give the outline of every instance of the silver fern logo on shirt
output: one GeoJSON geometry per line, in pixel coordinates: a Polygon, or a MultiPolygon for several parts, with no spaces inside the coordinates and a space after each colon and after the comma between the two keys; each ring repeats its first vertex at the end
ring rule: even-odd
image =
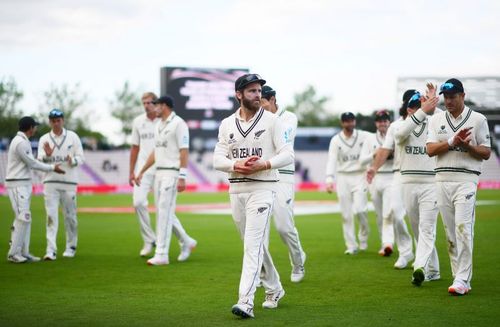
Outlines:
{"type": "Polygon", "coordinates": [[[255,131],[254,138],[256,140],[258,140],[260,137],[265,131],[265,129],[261,130],[260,130],[256,132],[255,131]]]}

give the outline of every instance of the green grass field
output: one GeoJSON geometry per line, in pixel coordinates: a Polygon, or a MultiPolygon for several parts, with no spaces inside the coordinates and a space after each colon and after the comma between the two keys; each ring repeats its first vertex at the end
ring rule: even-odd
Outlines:
{"type": "MultiPolygon", "coordinates": [[[[356,256],[345,256],[339,215],[314,215],[297,217],[296,222],[307,257],[305,280],[299,284],[290,283],[290,266],[286,249],[275,231],[271,232],[271,252],[287,293],[277,310],[263,310],[260,305],[264,297],[263,289],[259,289],[256,295],[255,320],[242,321],[229,311],[236,301],[242,258],[242,244],[230,216],[211,216],[180,213],[179,217],[189,233],[198,240],[198,246],[188,262],[179,263],[175,260],[179,251],[177,244],[171,244],[170,266],[150,267],[137,255],[142,245],[135,214],[79,214],[79,245],[76,259],[63,258],[64,243],[62,221],[60,225],[58,245],[60,250],[57,261],[15,265],[0,259],[0,326],[178,326],[273,325],[332,326],[496,326],[500,323],[500,252],[500,205],[478,206],[476,215],[473,291],[465,297],[448,296],[447,288],[452,282],[442,223],[438,225],[438,244],[442,280],[425,284],[420,289],[410,285],[411,269],[400,271],[391,268],[398,255],[387,258],[378,256],[379,241],[373,212],[370,214],[371,232],[369,250],[356,256]]],[[[32,201],[33,220],[31,243],[31,252],[41,257],[46,252],[43,198],[36,195],[32,201]]],[[[13,215],[8,198],[3,195],[0,199],[0,254],[6,256],[13,215]]],[[[127,206],[131,204],[131,195],[83,196],[79,196],[79,207],[94,207],[127,206]]],[[[220,202],[228,200],[228,194],[180,194],[178,203],[220,202]]],[[[297,193],[297,200],[332,199],[328,195],[320,193],[297,193]]],[[[478,200],[500,200],[500,191],[480,191],[478,200]]]]}

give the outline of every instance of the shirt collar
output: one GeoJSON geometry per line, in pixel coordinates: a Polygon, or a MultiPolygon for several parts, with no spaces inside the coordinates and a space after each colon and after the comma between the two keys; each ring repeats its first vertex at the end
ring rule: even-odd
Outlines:
{"type": "Polygon", "coordinates": [[[172,111],[168,118],[165,121],[161,120],[163,124],[164,123],[169,123],[173,120],[176,115],[177,114],[173,111],[172,111]]]}
{"type": "Polygon", "coordinates": [[[465,106],[461,114],[455,118],[447,110],[446,113],[449,117],[451,119],[455,121],[460,121],[466,116],[470,109],[469,107],[465,106]]]}
{"type": "Polygon", "coordinates": [[[19,131],[18,130],[17,135],[23,138],[24,139],[29,141],[29,140],[25,133],[21,131],[19,131]]]}
{"type": "Polygon", "coordinates": [[[56,135],[51,129],[50,133],[53,138],[58,138],[65,137],[67,132],[65,128],[63,128],[62,133],[60,135],[56,135]]]}
{"type": "Polygon", "coordinates": [[[240,121],[245,122],[251,122],[257,118],[259,114],[260,111],[265,109],[263,109],[261,106],[259,109],[255,114],[250,120],[246,121],[242,118],[240,114],[241,110],[241,106],[235,113],[236,118],[240,121]]]}

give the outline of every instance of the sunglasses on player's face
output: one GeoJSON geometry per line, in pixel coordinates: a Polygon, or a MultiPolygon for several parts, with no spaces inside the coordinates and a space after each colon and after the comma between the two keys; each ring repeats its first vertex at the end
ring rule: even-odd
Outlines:
{"type": "Polygon", "coordinates": [[[408,107],[412,108],[416,106],[420,103],[421,95],[419,92],[417,92],[409,99],[408,103],[408,107]]]}
{"type": "Polygon", "coordinates": [[[454,89],[455,87],[455,85],[449,82],[442,84],[440,88],[440,91],[449,91],[454,89]]]}

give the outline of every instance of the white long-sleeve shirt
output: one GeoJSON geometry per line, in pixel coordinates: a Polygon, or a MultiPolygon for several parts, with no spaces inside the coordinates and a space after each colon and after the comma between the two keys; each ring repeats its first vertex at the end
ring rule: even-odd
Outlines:
{"type": "MultiPolygon", "coordinates": [[[[286,132],[291,140],[292,148],[294,147],[294,142],[298,125],[298,121],[297,117],[294,113],[287,111],[283,109],[279,109],[275,114],[278,116],[285,126],[286,132]]],[[[292,163],[282,168],[278,169],[280,182],[295,184],[295,179],[294,175],[295,171],[295,162],[292,163]]]]}
{"type": "Polygon", "coordinates": [[[65,174],[58,174],[54,172],[47,172],[44,177],[43,180],[44,185],[53,184],[59,188],[75,191],[78,183],[78,171],[77,166],[83,164],[84,160],[84,155],[81,140],[75,132],[69,130],[63,129],[61,135],[56,135],[51,131],[43,135],[39,141],[38,152],[37,159],[46,163],[61,164],[61,168],[65,171],[65,174]],[[54,149],[52,154],[49,157],[44,150],[44,143],[48,143],[50,147],[54,149]],[[66,159],[70,155],[71,161],[69,164],[66,159]]]}
{"type": "MultiPolygon", "coordinates": [[[[462,113],[455,119],[448,111],[443,111],[434,115],[430,121],[429,131],[427,143],[432,143],[441,142],[448,139],[456,134],[462,129],[468,127],[472,127],[470,144],[475,146],[480,145],[487,147],[491,147],[489,130],[486,118],[481,114],[467,107],[465,107],[462,113]]],[[[482,160],[473,157],[465,150],[459,147],[450,147],[448,152],[437,156],[436,163],[436,181],[471,181],[477,183],[481,172],[482,164],[482,160]]]]}
{"type": "Polygon", "coordinates": [[[341,173],[363,173],[365,168],[359,160],[363,143],[370,133],[365,131],[355,129],[351,137],[347,138],[344,133],[344,131],[342,131],[333,136],[330,142],[329,148],[328,159],[326,169],[326,183],[332,183],[336,174],[341,173]]]}
{"type": "Polygon", "coordinates": [[[15,187],[27,185],[31,185],[31,169],[46,171],[54,171],[55,165],[51,164],[45,164],[35,159],[33,155],[30,142],[27,136],[23,132],[19,131],[10,144],[8,154],[6,178],[5,183],[7,187],[15,187]]]}
{"type": "Polygon", "coordinates": [[[213,162],[215,169],[229,173],[230,193],[245,193],[257,190],[275,190],[276,183],[279,179],[279,174],[277,169],[285,167],[294,162],[294,153],[292,145],[292,140],[285,127],[277,116],[260,108],[250,120],[246,121],[240,116],[240,108],[233,114],[222,121],[219,128],[218,141],[215,147],[213,162]],[[260,171],[250,175],[242,175],[234,171],[234,164],[238,161],[255,155],[271,163],[271,169],[260,171]]]}
{"type": "MultiPolygon", "coordinates": [[[[376,152],[378,148],[382,147],[385,141],[386,136],[382,136],[378,130],[376,133],[369,133],[369,135],[366,139],[362,147],[360,158],[360,162],[363,166],[368,165],[373,161],[376,152]]],[[[392,173],[394,164],[393,155],[390,155],[386,161],[378,170],[379,173],[392,173]]]]}
{"type": "Polygon", "coordinates": [[[402,183],[434,183],[435,172],[434,171],[436,162],[434,157],[429,157],[426,150],[426,144],[428,129],[428,124],[427,115],[422,109],[418,109],[413,115],[407,117],[404,122],[398,125],[394,132],[395,141],[401,149],[401,165],[400,170],[402,183]]]}
{"type": "MultiPolygon", "coordinates": [[[[159,120],[159,117],[153,120],[149,119],[145,113],[143,113],[135,118],[132,125],[132,137],[131,144],[134,145],[139,146],[139,150],[135,167],[135,174],[137,174],[144,165],[150,155],[154,151],[155,145],[154,137],[155,133],[155,127],[159,120]]],[[[147,170],[144,174],[154,174],[156,170],[156,164],[155,164],[147,170]]]]}

